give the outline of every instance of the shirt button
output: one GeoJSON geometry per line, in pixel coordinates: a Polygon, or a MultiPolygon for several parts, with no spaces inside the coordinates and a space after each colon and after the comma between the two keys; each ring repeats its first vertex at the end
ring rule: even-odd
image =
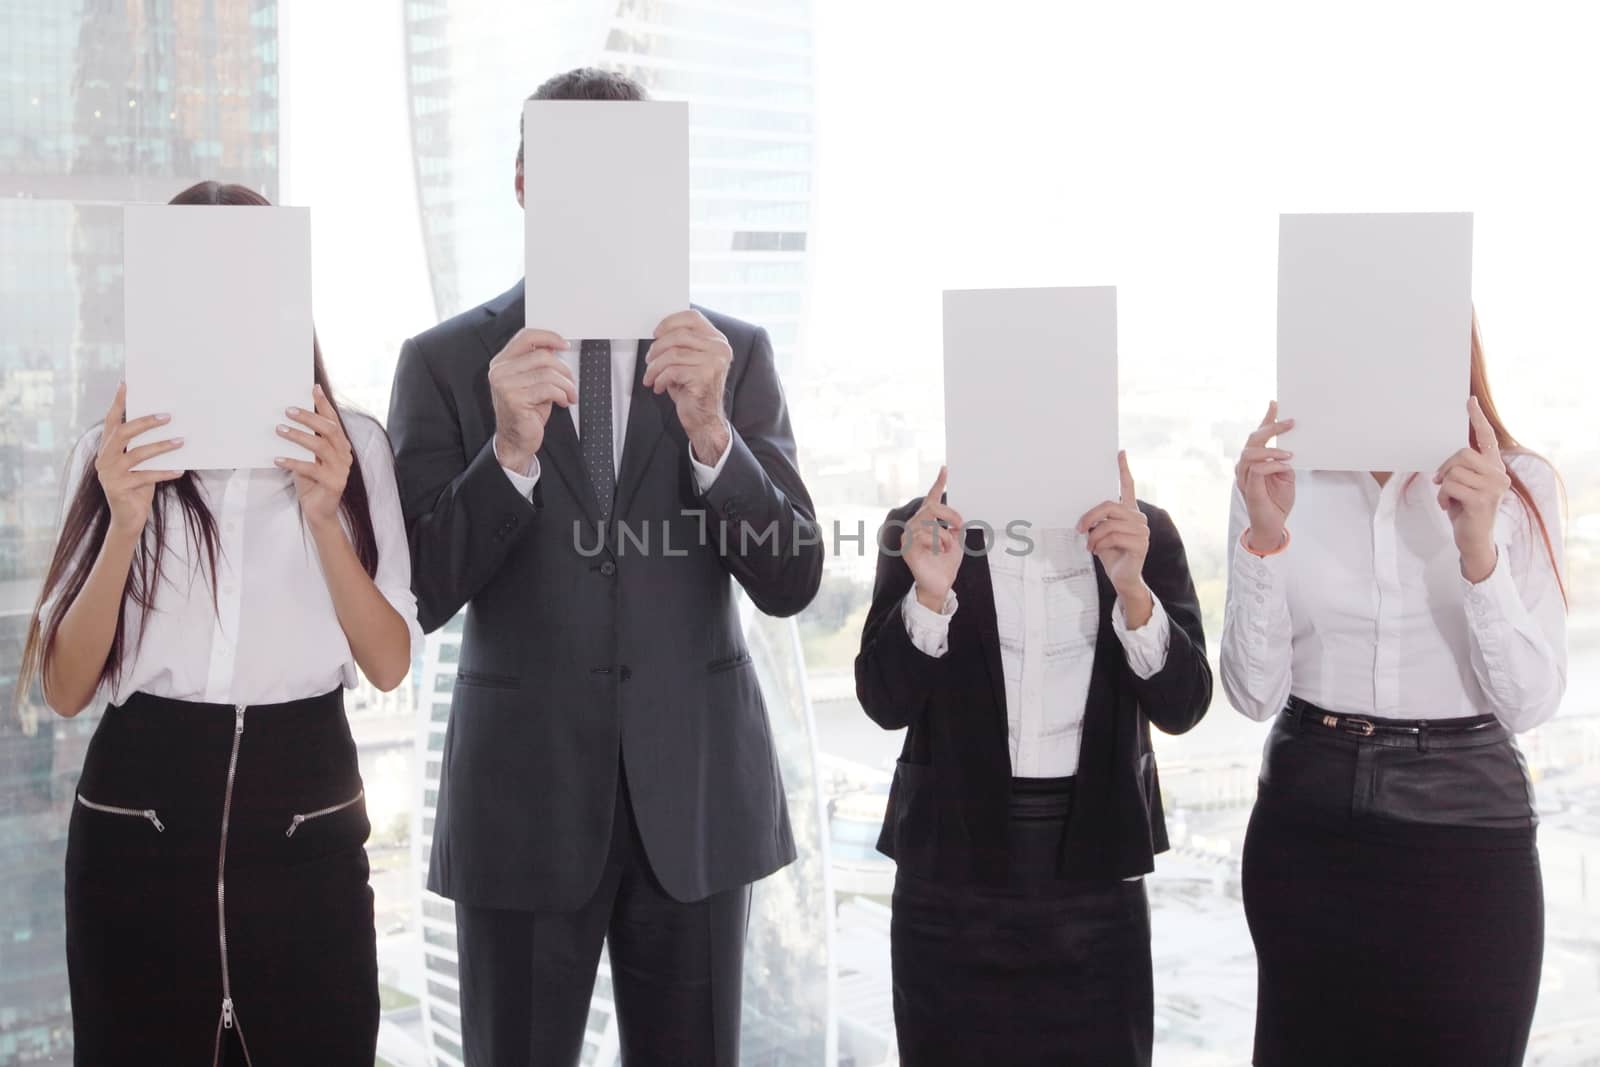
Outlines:
{"type": "Polygon", "coordinates": [[[599,570],[602,575],[608,577],[614,576],[616,572],[616,565],[611,561],[607,560],[601,564],[599,570]]]}

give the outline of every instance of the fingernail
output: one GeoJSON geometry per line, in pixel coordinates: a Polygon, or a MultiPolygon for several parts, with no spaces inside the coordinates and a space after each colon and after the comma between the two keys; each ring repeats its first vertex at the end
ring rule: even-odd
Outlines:
{"type": "Polygon", "coordinates": [[[175,445],[182,445],[186,439],[180,436],[172,439],[175,445]]]}
{"type": "Polygon", "coordinates": [[[301,414],[301,409],[292,406],[286,409],[286,413],[291,416],[295,416],[301,414]]]}
{"type": "Polygon", "coordinates": [[[286,466],[286,460],[282,457],[275,457],[274,462],[275,466],[282,467],[286,466]]]}
{"type": "Polygon", "coordinates": [[[159,414],[155,417],[159,423],[165,423],[170,421],[171,416],[167,414],[159,414]]]}
{"type": "Polygon", "coordinates": [[[277,432],[286,435],[288,432],[288,427],[281,424],[277,426],[277,432]]]}

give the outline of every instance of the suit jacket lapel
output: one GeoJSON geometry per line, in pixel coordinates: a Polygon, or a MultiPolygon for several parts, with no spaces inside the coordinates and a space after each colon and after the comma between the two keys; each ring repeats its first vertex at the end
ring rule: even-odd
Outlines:
{"type": "MultiPolygon", "coordinates": [[[[955,586],[958,603],[956,621],[966,617],[970,635],[980,641],[999,719],[1000,737],[1007,738],[1009,730],[1007,703],[991,573],[986,556],[969,554],[958,571],[955,586]]],[[[982,550],[984,531],[976,528],[966,531],[968,551],[982,550]]]]}
{"type": "Polygon", "coordinates": [[[614,516],[624,515],[638,490],[656,447],[669,420],[676,427],[675,412],[670,411],[671,399],[665,394],[658,396],[642,384],[646,367],[645,356],[652,341],[646,339],[639,341],[627,425],[625,433],[621,468],[618,475],[613,511],[614,516]]]}
{"type": "MultiPolygon", "coordinates": [[[[592,489],[582,468],[576,430],[568,410],[555,406],[546,425],[544,442],[538,453],[542,476],[552,468],[567,486],[591,523],[599,523],[599,513],[592,489]]],[[[514,288],[486,306],[489,316],[479,326],[480,339],[492,359],[524,325],[525,307],[523,283],[519,282],[514,288]]],[[[485,410],[492,414],[493,408],[486,370],[477,380],[478,397],[485,410]]]]}

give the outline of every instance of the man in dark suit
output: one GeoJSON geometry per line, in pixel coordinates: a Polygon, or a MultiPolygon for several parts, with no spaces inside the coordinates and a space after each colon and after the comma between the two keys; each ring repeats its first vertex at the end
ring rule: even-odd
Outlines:
{"type": "MultiPolygon", "coordinates": [[[[623,1055],[629,1064],[733,1064],[737,1061],[742,957],[751,883],[790,863],[795,854],[769,722],[739,621],[734,580],[766,613],[789,616],[808,605],[819,585],[823,552],[766,332],[730,317],[691,308],[668,317],[648,341],[570,340],[524,326],[523,284],[406,342],[400,355],[389,420],[423,626],[431,631],[467,608],[446,744],[428,887],[456,902],[466,1062],[497,1067],[577,1063],[603,938],[608,940],[623,1055]]],[[[541,99],[643,99],[641,87],[620,75],[583,69],[553,78],[533,95],[541,99]]],[[[515,187],[522,202],[523,160],[519,149],[515,187]]]]}

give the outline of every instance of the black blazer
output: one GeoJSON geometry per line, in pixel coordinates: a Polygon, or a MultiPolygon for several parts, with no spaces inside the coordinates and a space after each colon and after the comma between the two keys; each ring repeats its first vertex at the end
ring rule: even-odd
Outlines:
{"type": "MultiPolygon", "coordinates": [[[[957,884],[1004,885],[1007,877],[1006,830],[1011,774],[1004,683],[989,566],[984,558],[968,555],[953,585],[959,604],[951,625],[946,656],[931,658],[915,647],[907,633],[901,604],[915,582],[898,552],[903,525],[921,505],[920,498],[891,513],[882,531],[874,593],[855,666],[858,698],[869,716],[885,729],[909,728],[892,786],[878,848],[912,875],[957,884]]],[[[1168,847],[1149,726],[1152,721],[1166,733],[1184,733],[1201,720],[1213,693],[1198,603],[1179,534],[1166,512],[1140,501],[1150,525],[1150,547],[1142,575],[1166,610],[1172,627],[1165,668],[1145,681],[1133,674],[1109,619],[1116,595],[1098,560],[1093,561],[1100,594],[1100,621],[1082,730],[1074,806],[1060,850],[1059,871],[1070,878],[1127,878],[1152,871],[1154,855],[1168,847]]],[[[982,548],[982,532],[969,530],[968,546],[982,548]]]]}
{"type": "Polygon", "coordinates": [[[573,421],[563,408],[552,411],[539,457],[542,471],[531,501],[513,488],[493,453],[494,418],[486,371],[490,360],[525,322],[521,283],[510,291],[406,342],[400,354],[389,421],[423,627],[432,631],[466,607],[460,659],[446,735],[428,886],[449,898],[484,907],[570,911],[589,898],[601,875],[610,839],[620,756],[653,872],[670,895],[688,901],[759,879],[793,860],[795,850],[768,719],[738,615],[735,580],[767,614],[792,615],[810,602],[820,582],[822,552],[767,334],[757,327],[707,311],[734,351],[726,389],[731,453],[714,486],[702,497],[693,480],[686,437],[670,397],[645,390],[642,341],[608,539],[597,540],[597,504],[582,466],[573,421]],[[648,549],[616,532],[619,523],[648,539],[648,549]],[[739,540],[744,521],[767,540],[739,540]]]}

